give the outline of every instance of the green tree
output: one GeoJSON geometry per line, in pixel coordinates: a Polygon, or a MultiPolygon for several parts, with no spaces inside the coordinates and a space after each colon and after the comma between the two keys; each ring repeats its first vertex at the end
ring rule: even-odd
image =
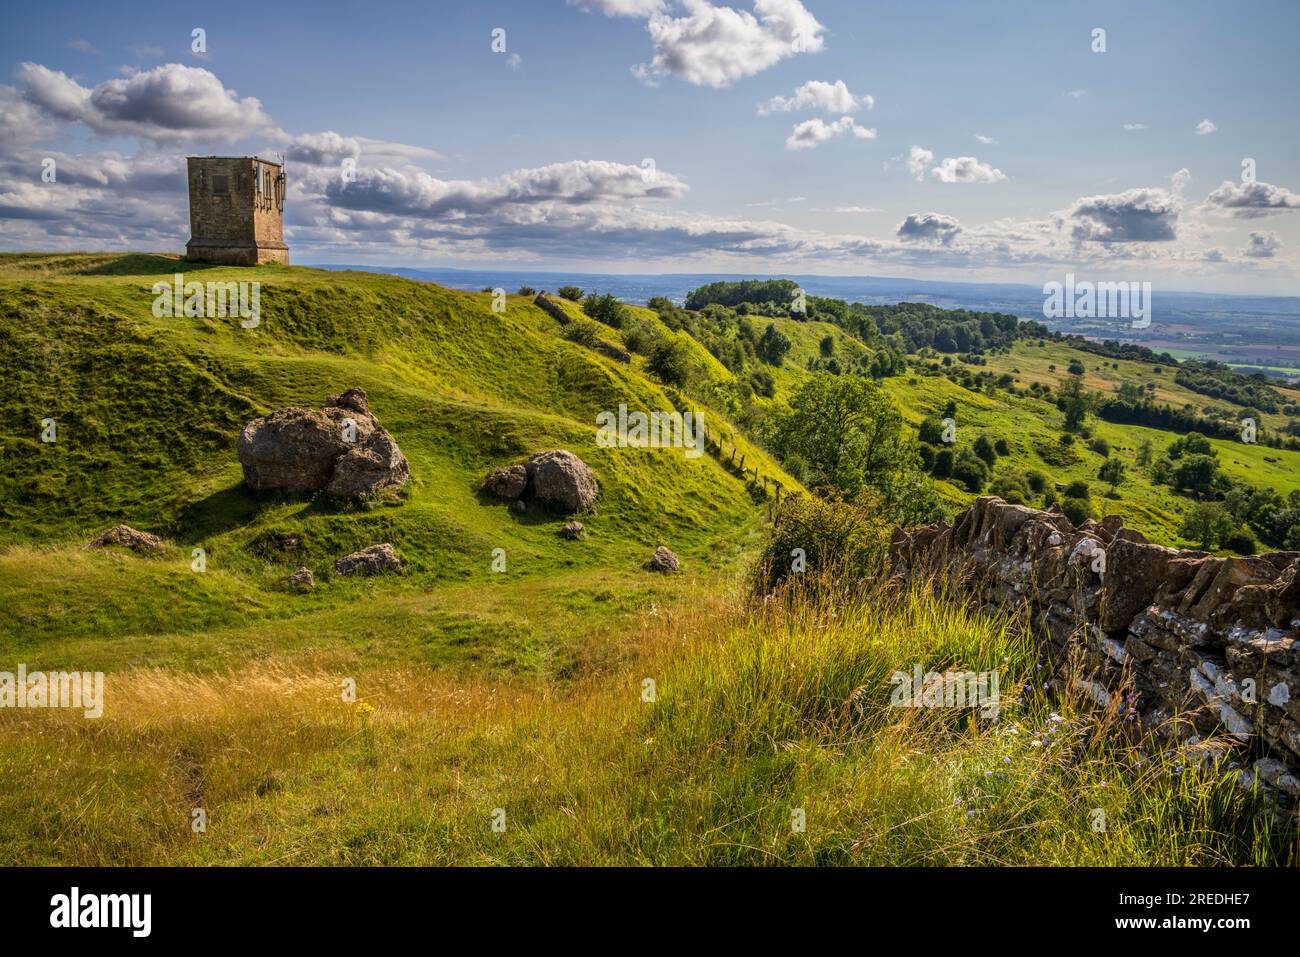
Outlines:
{"type": "Polygon", "coordinates": [[[676,386],[684,386],[690,374],[689,354],[686,346],[680,341],[665,341],[655,347],[647,362],[647,369],[665,383],[676,386]]]}
{"type": "Polygon", "coordinates": [[[988,481],[990,472],[984,461],[969,449],[962,449],[958,454],[953,465],[952,476],[960,481],[972,492],[981,492],[988,481]]]}
{"type": "Polygon", "coordinates": [[[1178,490],[1204,494],[1211,490],[1218,468],[1217,458],[1212,455],[1193,454],[1185,456],[1174,464],[1172,479],[1173,487],[1178,490]]]}
{"type": "Polygon", "coordinates": [[[941,448],[935,453],[932,474],[937,478],[947,478],[951,476],[954,463],[954,456],[952,450],[948,448],[941,448]]]}
{"type": "Polygon", "coordinates": [[[592,318],[614,328],[621,328],[625,320],[627,313],[622,303],[612,294],[588,296],[582,304],[583,312],[592,318]]]}
{"type": "MultiPolygon", "coordinates": [[[[805,463],[811,484],[833,486],[851,497],[866,487],[888,494],[895,474],[914,467],[919,457],[915,445],[904,428],[902,417],[878,384],[860,376],[836,376],[817,372],[801,386],[789,403],[791,407],[778,428],[777,443],[784,455],[793,455],[805,463]]],[[[892,505],[884,493],[884,504],[892,505]]]]}
{"type": "Polygon", "coordinates": [[[1236,526],[1228,512],[1216,503],[1201,502],[1193,505],[1186,514],[1180,533],[1184,538],[1198,543],[1203,550],[1212,550],[1218,547],[1221,542],[1236,531],[1236,526]]]}
{"type": "Polygon", "coordinates": [[[1144,439],[1139,445],[1136,456],[1136,464],[1140,467],[1147,467],[1151,464],[1153,453],[1153,446],[1149,439],[1144,439]]]}
{"type": "Polygon", "coordinates": [[[1126,468],[1121,459],[1113,458],[1106,461],[1100,469],[1098,477],[1109,484],[1114,491],[1124,480],[1126,468]]]}
{"type": "Polygon", "coordinates": [[[1082,427],[1091,408],[1091,402],[1084,389],[1081,378],[1073,377],[1063,382],[1058,389],[1057,406],[1065,415],[1064,428],[1069,432],[1077,431],[1082,427]]]}
{"type": "Polygon", "coordinates": [[[776,328],[775,324],[768,324],[758,344],[757,350],[760,357],[774,366],[780,366],[792,345],[791,340],[776,328]]]}

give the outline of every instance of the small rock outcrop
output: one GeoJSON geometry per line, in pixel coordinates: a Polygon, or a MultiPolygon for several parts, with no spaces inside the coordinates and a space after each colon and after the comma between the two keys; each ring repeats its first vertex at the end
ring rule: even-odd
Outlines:
{"type": "Polygon", "coordinates": [[[155,535],[137,530],[125,524],[120,524],[109,529],[89,543],[92,547],[102,547],[117,546],[126,547],[138,552],[162,552],[165,548],[163,541],[155,535]]]}
{"type": "Polygon", "coordinates": [[[247,423],[238,441],[237,452],[247,485],[254,490],[275,490],[297,493],[324,491],[334,498],[355,499],[385,489],[402,487],[410,478],[409,465],[392,436],[381,427],[369,409],[365,391],[355,388],[328,398],[322,411],[292,407],[280,409],[247,423]]]}
{"type": "Polygon", "coordinates": [[[382,543],[365,548],[336,560],[334,567],[337,573],[344,576],[368,576],[401,570],[402,560],[391,543],[382,543]]]}
{"type": "Polygon", "coordinates": [[[573,521],[566,524],[560,529],[558,534],[563,538],[567,540],[580,540],[586,537],[586,533],[585,528],[581,522],[573,521]]]}
{"type": "Polygon", "coordinates": [[[1300,552],[1277,552],[1251,557],[1220,557],[1156,546],[1113,516],[1076,527],[1060,512],[1044,512],[985,495],[947,524],[895,531],[889,550],[892,579],[933,578],[954,594],[984,608],[1027,611],[1051,661],[1065,674],[1071,657],[1079,658],[1083,671],[1071,671],[1080,689],[1100,704],[1109,704],[1121,688],[1132,688],[1133,698],[1123,704],[1145,727],[1188,740],[1219,733],[1236,742],[1241,761],[1265,751],[1241,776],[1242,783],[1260,782],[1297,800],[1300,792],[1300,552]]]}
{"type": "Polygon", "coordinates": [[[534,298],[534,304],[562,324],[567,325],[573,321],[563,308],[544,292],[538,292],[534,298]]]}
{"type": "Polygon", "coordinates": [[[567,450],[551,450],[534,456],[524,465],[513,465],[493,472],[486,478],[484,486],[487,491],[502,498],[518,500],[534,499],[548,506],[570,513],[589,511],[594,506],[600,490],[599,484],[592,470],[577,456],[567,450]]]}
{"type": "Polygon", "coordinates": [[[286,583],[292,587],[304,590],[308,590],[315,587],[315,579],[314,574],[310,568],[303,565],[285,579],[286,583]]]}
{"type": "Polygon", "coordinates": [[[665,573],[671,573],[679,570],[680,562],[677,556],[665,546],[657,547],[652,555],[645,565],[645,569],[656,572],[665,573]]]}
{"type": "Polygon", "coordinates": [[[527,468],[523,465],[512,465],[489,474],[484,486],[490,493],[502,498],[511,499],[520,498],[525,492],[527,485],[527,468]]]}

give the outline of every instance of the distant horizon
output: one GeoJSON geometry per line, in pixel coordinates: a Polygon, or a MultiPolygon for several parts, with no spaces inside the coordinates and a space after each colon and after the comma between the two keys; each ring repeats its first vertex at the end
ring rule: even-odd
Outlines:
{"type": "MultiPolygon", "coordinates": [[[[304,267],[339,270],[350,269],[388,271],[398,269],[414,272],[551,276],[561,279],[576,276],[604,276],[612,278],[694,278],[718,281],[762,280],[809,278],[838,282],[865,280],[878,282],[911,283],[938,286],[988,287],[1032,290],[1041,293],[1041,286],[1021,281],[937,279],[914,276],[869,274],[831,274],[807,272],[777,271],[751,273],[737,272],[702,272],[671,270],[652,272],[619,271],[590,269],[534,269],[530,268],[443,266],[413,266],[382,263],[316,262],[294,262],[304,267]]],[[[1242,298],[1272,300],[1295,300],[1300,307],[1300,293],[1257,293],[1169,288],[1156,288],[1157,294],[1213,298],[1242,298]]]]}

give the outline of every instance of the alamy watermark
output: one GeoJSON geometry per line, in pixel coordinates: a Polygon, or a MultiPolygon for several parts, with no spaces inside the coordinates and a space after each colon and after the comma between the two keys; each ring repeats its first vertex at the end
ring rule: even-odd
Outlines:
{"type": "Polygon", "coordinates": [[[596,415],[597,434],[596,441],[600,448],[680,448],[685,450],[685,458],[692,459],[700,457],[704,451],[704,428],[702,412],[629,412],[626,403],[620,403],[617,413],[603,410],[596,415]]]}
{"type": "Polygon", "coordinates": [[[1044,300],[1043,314],[1046,319],[1102,318],[1130,320],[1132,329],[1145,329],[1151,325],[1151,282],[1093,282],[1085,280],[1076,283],[1074,273],[1067,273],[1064,283],[1049,281],[1043,285],[1044,300]]]}
{"type": "Polygon", "coordinates": [[[17,672],[0,672],[0,708],[82,708],[86,718],[100,718],[103,713],[103,690],[104,674],[100,672],[28,672],[25,664],[19,664],[17,672]]]}
{"type": "Polygon", "coordinates": [[[260,281],[195,282],[184,282],[184,274],[176,273],[171,283],[160,281],[154,284],[151,291],[155,297],[152,308],[153,315],[158,318],[189,317],[217,318],[238,317],[242,328],[251,329],[260,325],[260,281]]]}
{"type": "Polygon", "coordinates": [[[890,682],[894,687],[891,693],[890,707],[937,708],[980,708],[981,717],[995,719],[999,712],[999,672],[924,672],[922,664],[916,663],[912,673],[897,671],[890,676],[890,682]]]}

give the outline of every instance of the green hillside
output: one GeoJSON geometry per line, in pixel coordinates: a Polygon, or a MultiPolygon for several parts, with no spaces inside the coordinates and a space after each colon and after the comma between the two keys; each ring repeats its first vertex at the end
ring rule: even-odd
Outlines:
{"type": "MultiPolygon", "coordinates": [[[[75,654],[84,665],[173,664],[209,667],[267,653],[314,651],[411,661],[486,661],[562,671],[594,646],[590,634],[644,611],[667,589],[639,567],[658,543],[672,547],[691,574],[732,575],[743,549],[758,536],[767,507],[711,455],[688,460],[680,449],[600,449],[595,442],[595,415],[623,404],[647,410],[695,407],[642,372],[561,338],[559,324],[524,297],[510,296],[504,313],[492,312],[490,295],[457,292],[389,276],[276,267],[261,268],[261,323],[247,330],[234,319],[155,318],[151,286],[180,269],[204,282],[248,279],[247,270],[191,267],[167,256],[0,256],[0,405],[5,409],[0,462],[0,600],[10,611],[0,632],[0,650],[24,649],[30,665],[60,664],[75,654]],[[399,502],[360,506],[255,494],[244,488],[233,446],[245,422],[278,406],[320,407],[326,396],[353,386],[365,388],[373,411],[410,459],[413,479],[399,502]],[[582,543],[557,537],[564,516],[514,512],[479,491],[486,472],[548,448],[568,448],[593,467],[603,491],[582,543]],[[299,564],[327,574],[334,558],[382,540],[393,542],[408,564],[406,575],[382,585],[335,579],[309,596],[288,593],[281,580],[299,564]],[[165,560],[86,552],[82,544],[119,521],[161,535],[175,546],[165,560]],[[200,546],[208,555],[205,574],[190,571],[190,552],[200,546]],[[39,440],[46,417],[58,423],[55,443],[39,440]],[[506,552],[506,573],[491,571],[493,549],[506,552]]],[[[742,443],[753,464],[791,489],[798,484],[752,445],[742,443]]],[[[710,435],[737,431],[715,411],[704,410],[710,435]]]]}
{"type": "MultiPolygon", "coordinates": [[[[1051,479],[1034,501],[1075,480],[1088,481],[1095,504],[1166,542],[1177,540],[1188,498],[1134,464],[1114,499],[1104,500],[1096,438],[1127,461],[1145,437],[1162,450],[1176,433],[1089,418],[1066,448],[1055,393],[1077,360],[1092,392],[1150,378],[1171,403],[1186,397],[1170,376],[1124,360],[1115,368],[1073,344],[1018,335],[1013,318],[884,309],[870,316],[822,299],[807,317],[665,303],[616,308],[559,300],[560,319],[516,293],[496,312],[493,297],[383,275],[282,267],[202,268],[162,255],[0,254],[0,669],[105,671],[105,713],[95,721],[65,707],[0,711],[0,859],[31,864],[132,865],[219,864],[810,864],[1275,864],[1295,861],[1295,835],[1273,824],[1231,776],[1120,733],[1121,713],[1042,690],[1038,647],[1025,623],[952,603],[940,583],[904,590],[887,583],[881,563],[897,501],[933,503],[930,478],[917,469],[926,421],[955,406],[960,450],[1004,439],[990,479],[1037,469],[1051,479]],[[322,497],[254,493],[243,483],[235,442],[247,421],[285,405],[319,409],[327,396],[358,386],[409,460],[412,480],[397,494],[344,505],[322,497]],[[882,470],[901,494],[840,502],[806,451],[840,424],[834,411],[804,430],[785,428],[816,391],[865,399],[895,457],[882,470]],[[558,535],[570,517],[531,506],[521,513],[481,491],[487,472],[555,447],[571,450],[592,467],[602,492],[578,542],[558,535]],[[1001,671],[1000,722],[891,706],[888,676],[909,663],[1001,671]],[[828,563],[785,591],[754,593],[753,570],[783,565],[790,542],[770,534],[771,497],[754,473],[801,494],[816,541],[857,548],[858,567],[828,563]],[[678,449],[600,448],[595,416],[623,404],[635,410],[702,410],[713,449],[695,459],[678,449]],[[187,279],[260,282],[260,324],[244,329],[237,319],[154,316],[152,286],[183,268],[187,279]],[[336,557],[391,541],[406,561],[402,573],[355,580],[331,574],[336,557]],[[118,522],[162,536],[168,548],[152,558],[85,544],[118,522]],[[944,360],[925,339],[952,326],[989,332],[980,349],[944,360]],[[682,557],[681,573],[661,576],[641,567],[660,543],[682,557]],[[995,372],[1015,388],[962,385],[956,372],[995,372]],[[317,587],[297,592],[284,579],[302,564],[315,570],[317,587]],[[1089,817],[1100,806],[1111,823],[1102,840],[1089,817]]],[[[1214,441],[1224,473],[1293,489],[1300,452],[1214,441]]],[[[949,511],[977,494],[959,480],[935,482],[949,511]]]]}

